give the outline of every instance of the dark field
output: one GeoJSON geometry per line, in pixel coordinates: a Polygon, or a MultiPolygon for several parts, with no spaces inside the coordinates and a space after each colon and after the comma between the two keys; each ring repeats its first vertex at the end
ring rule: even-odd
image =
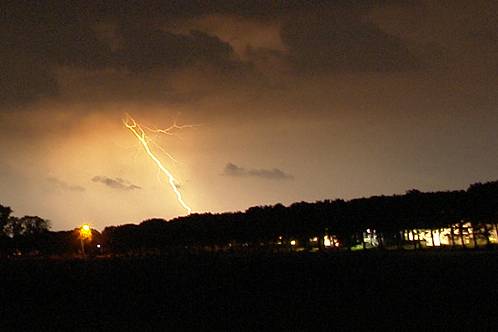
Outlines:
{"type": "Polygon", "coordinates": [[[413,253],[370,253],[323,255],[239,256],[215,255],[199,256],[97,259],[93,260],[13,260],[0,262],[1,301],[0,330],[118,330],[132,329],[145,331],[150,330],[331,330],[340,329],[397,330],[433,328],[467,330],[497,330],[498,302],[497,278],[498,274],[498,255],[494,253],[431,252],[413,253]]]}

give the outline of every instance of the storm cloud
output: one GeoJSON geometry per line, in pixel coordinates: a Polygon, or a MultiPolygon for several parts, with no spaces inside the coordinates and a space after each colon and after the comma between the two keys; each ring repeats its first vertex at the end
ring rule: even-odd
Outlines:
{"type": "Polygon", "coordinates": [[[226,165],[223,171],[222,175],[236,177],[256,177],[271,180],[290,180],[294,178],[293,176],[277,168],[269,169],[247,169],[230,162],[226,164],[226,165]]]}
{"type": "MultiPolygon", "coordinates": [[[[187,34],[177,34],[162,30],[160,26],[150,26],[145,23],[147,16],[134,17],[135,22],[125,21],[120,15],[96,6],[87,6],[81,3],[70,6],[62,4],[51,6],[24,3],[5,7],[5,19],[0,23],[4,44],[0,53],[2,60],[0,67],[0,103],[9,107],[26,104],[47,97],[57,97],[66,82],[61,81],[60,71],[85,71],[85,77],[100,76],[102,71],[113,71],[130,84],[138,79],[144,82],[153,79],[148,73],[154,70],[165,75],[171,74],[171,70],[178,70],[187,66],[210,66],[221,73],[228,72],[242,72],[248,67],[241,64],[234,55],[230,45],[216,37],[200,31],[192,31],[187,34]],[[95,14],[95,20],[88,18],[89,13],[95,14]]],[[[98,79],[99,85],[106,84],[106,80],[98,79]]],[[[120,96],[127,96],[126,89],[120,96]]],[[[164,16],[161,21],[168,20],[164,16]]]]}
{"type": "Polygon", "coordinates": [[[128,181],[118,177],[114,178],[112,178],[104,176],[96,176],[92,178],[92,181],[97,183],[101,183],[105,185],[110,188],[118,190],[125,191],[141,189],[141,187],[131,183],[128,181]]]}
{"type": "MultiPolygon", "coordinates": [[[[4,18],[0,24],[4,42],[0,54],[3,60],[0,65],[0,103],[9,107],[26,104],[42,98],[65,96],[62,90],[81,91],[97,86],[92,92],[110,91],[105,97],[109,99],[130,99],[142,97],[148,100],[175,101],[192,99],[174,92],[169,80],[182,70],[193,69],[199,76],[239,85],[267,89],[269,80],[274,82],[273,72],[265,69],[292,70],[306,74],[331,71],[352,72],[385,72],[411,70],[418,67],[419,61],[400,37],[386,33],[366,15],[376,6],[367,1],[361,6],[353,6],[343,0],[336,3],[318,2],[312,7],[301,1],[278,5],[265,2],[235,5],[227,0],[211,5],[201,5],[195,1],[185,1],[174,5],[158,2],[151,6],[129,7],[117,2],[77,2],[41,3],[13,2],[6,5],[4,18]],[[238,44],[242,45],[238,54],[230,43],[245,36],[220,38],[217,28],[195,23],[212,17],[220,17],[250,26],[250,32],[260,37],[269,24],[274,24],[279,30],[276,35],[281,45],[256,45],[258,37],[238,44]]],[[[385,1],[386,6],[394,1],[385,1]]]]}
{"type": "Polygon", "coordinates": [[[307,73],[319,73],[324,71],[347,72],[384,72],[403,71],[416,69],[419,65],[418,61],[400,38],[386,33],[373,23],[365,20],[364,16],[356,15],[346,15],[342,12],[327,11],[319,13],[313,13],[309,18],[302,14],[291,19],[282,27],[281,34],[284,43],[289,51],[289,57],[296,68],[307,73]]]}

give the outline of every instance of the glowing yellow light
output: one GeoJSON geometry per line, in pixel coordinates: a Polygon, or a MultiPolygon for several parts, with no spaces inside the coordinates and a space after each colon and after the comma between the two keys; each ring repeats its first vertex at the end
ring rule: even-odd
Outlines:
{"type": "Polygon", "coordinates": [[[330,236],[325,235],[327,236],[324,236],[324,246],[326,247],[330,247],[332,245],[331,240],[329,237],[330,236]]]}
{"type": "Polygon", "coordinates": [[[80,231],[80,237],[83,239],[91,239],[92,233],[90,226],[87,224],[85,224],[81,226],[80,231]]]}
{"type": "Polygon", "coordinates": [[[291,240],[290,243],[293,247],[294,246],[296,245],[296,241],[295,240],[291,240]]]}
{"type": "MultiPolygon", "coordinates": [[[[126,119],[123,120],[125,127],[130,130],[139,141],[143,147],[147,154],[157,166],[162,173],[167,177],[169,185],[175,194],[178,201],[183,208],[190,214],[192,210],[184,201],[182,195],[178,189],[176,182],[177,182],[172,174],[161,162],[154,154],[150,148],[149,143],[151,141],[142,128],[131,116],[127,114],[126,119]]],[[[150,130],[157,133],[161,133],[169,135],[175,135],[171,131],[175,129],[180,129],[194,126],[178,126],[176,123],[172,126],[165,129],[158,129],[154,130],[146,127],[146,129],[150,130]]],[[[167,155],[174,160],[169,154],[167,155]]]]}

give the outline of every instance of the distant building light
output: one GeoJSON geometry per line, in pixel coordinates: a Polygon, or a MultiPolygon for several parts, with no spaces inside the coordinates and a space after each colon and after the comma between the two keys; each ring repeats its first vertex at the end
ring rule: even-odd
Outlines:
{"type": "Polygon", "coordinates": [[[436,246],[441,246],[441,243],[440,234],[439,230],[435,230],[433,236],[434,240],[433,238],[433,245],[436,246]]]}
{"type": "Polygon", "coordinates": [[[294,246],[296,245],[296,240],[291,240],[290,243],[293,247],[294,246]]]}
{"type": "Polygon", "coordinates": [[[101,246],[100,244],[99,244],[97,244],[97,248],[99,248],[100,250],[101,246]]]}

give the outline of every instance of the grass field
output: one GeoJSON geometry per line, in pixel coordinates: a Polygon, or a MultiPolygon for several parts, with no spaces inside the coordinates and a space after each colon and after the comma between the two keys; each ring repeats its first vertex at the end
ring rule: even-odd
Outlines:
{"type": "Polygon", "coordinates": [[[131,330],[282,330],[397,330],[433,328],[467,330],[494,330],[498,321],[498,291],[496,287],[498,274],[498,254],[489,252],[390,252],[384,253],[370,252],[329,255],[313,254],[262,256],[240,256],[216,255],[79,260],[45,260],[41,259],[0,261],[1,303],[0,330],[131,330]]]}

